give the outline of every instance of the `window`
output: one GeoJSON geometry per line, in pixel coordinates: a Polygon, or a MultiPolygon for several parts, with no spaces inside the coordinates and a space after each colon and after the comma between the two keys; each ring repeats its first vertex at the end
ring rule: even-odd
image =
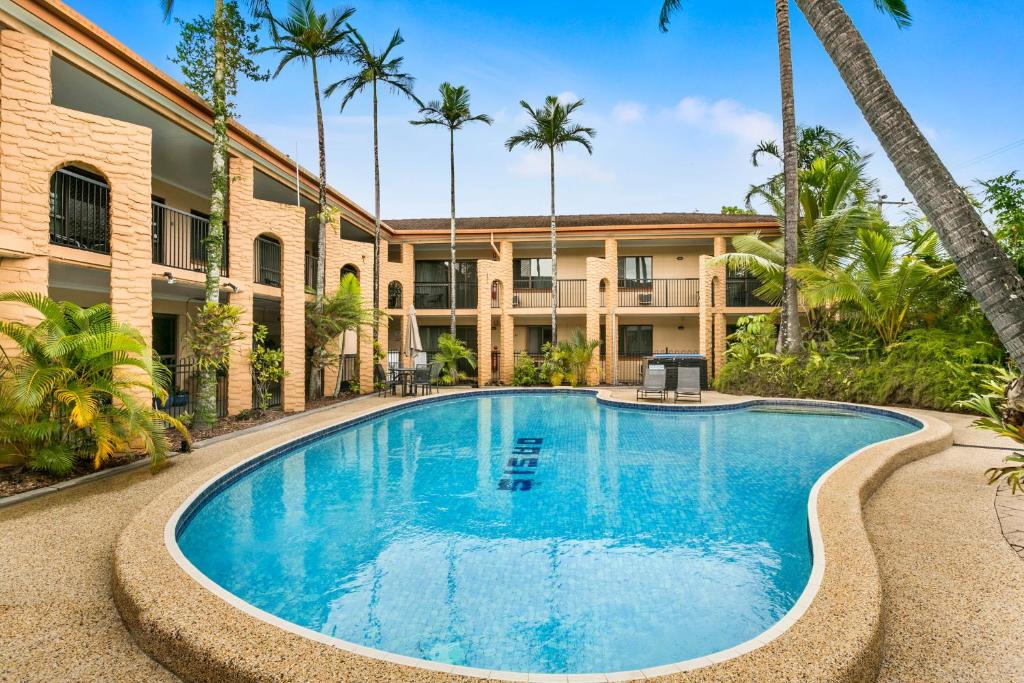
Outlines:
{"type": "Polygon", "coordinates": [[[75,167],[68,167],[56,170],[50,178],[50,241],[55,244],[102,253],[109,253],[109,187],[100,176],[75,167]]]}
{"type": "Polygon", "coordinates": [[[402,263],[402,249],[401,244],[395,244],[389,243],[387,246],[387,260],[391,263],[402,263]]]}
{"type": "Polygon", "coordinates": [[[620,287],[647,287],[651,286],[653,267],[651,256],[627,256],[618,258],[618,274],[620,287]]]}
{"type": "Polygon", "coordinates": [[[353,264],[347,264],[341,268],[339,277],[339,281],[347,274],[352,274],[358,281],[359,277],[359,270],[353,264]]]}
{"type": "Polygon", "coordinates": [[[152,329],[153,340],[152,347],[160,357],[162,361],[173,362],[176,357],[177,345],[177,315],[154,314],[152,329]]]}
{"type": "Polygon", "coordinates": [[[398,281],[391,281],[388,286],[388,300],[387,307],[390,309],[398,309],[402,308],[402,284],[398,281]]]}
{"type": "Polygon", "coordinates": [[[552,283],[552,266],[550,258],[531,258],[527,259],[513,259],[513,287],[519,289],[551,289],[552,283]]]}
{"type": "Polygon", "coordinates": [[[529,326],[527,329],[527,346],[526,350],[528,354],[536,355],[542,353],[543,344],[552,342],[551,326],[529,326]]]}
{"type": "MultiPolygon", "coordinates": [[[[415,281],[426,283],[449,283],[449,262],[445,260],[422,260],[415,263],[415,281]]],[[[456,283],[469,282],[476,283],[477,277],[477,266],[476,261],[466,260],[467,261],[457,260],[456,265],[456,283]]]]}
{"type": "MultiPolygon", "coordinates": [[[[448,325],[440,326],[428,326],[420,326],[420,333],[423,350],[429,355],[436,353],[438,349],[438,339],[444,334],[450,334],[450,328],[448,325]]],[[[456,326],[456,339],[461,340],[470,350],[475,350],[477,341],[476,326],[456,326]]]]}
{"type": "Polygon", "coordinates": [[[651,325],[621,325],[619,328],[619,349],[620,355],[639,355],[648,356],[653,354],[653,329],[651,325]]]}

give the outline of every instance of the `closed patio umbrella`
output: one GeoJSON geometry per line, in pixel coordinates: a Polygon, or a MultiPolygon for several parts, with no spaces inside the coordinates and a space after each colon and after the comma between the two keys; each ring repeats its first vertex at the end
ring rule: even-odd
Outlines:
{"type": "Polygon", "coordinates": [[[415,306],[410,306],[408,313],[407,330],[407,347],[409,355],[414,364],[426,364],[426,355],[423,351],[423,347],[416,317],[415,306]]]}

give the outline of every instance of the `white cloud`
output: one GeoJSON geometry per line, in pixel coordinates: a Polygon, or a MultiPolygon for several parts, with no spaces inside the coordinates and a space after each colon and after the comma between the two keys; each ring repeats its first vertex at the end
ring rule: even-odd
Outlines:
{"type": "MultiPolygon", "coordinates": [[[[582,179],[597,183],[608,184],[613,182],[615,178],[613,173],[597,164],[590,156],[573,154],[559,154],[556,159],[556,179],[561,178],[582,179]]],[[[522,177],[548,177],[550,172],[550,159],[547,151],[532,151],[520,154],[508,168],[512,174],[522,177]]]]}
{"type": "Polygon", "coordinates": [[[640,103],[632,101],[624,101],[615,105],[612,110],[612,116],[614,120],[620,123],[633,123],[641,121],[644,118],[646,109],[644,105],[640,103]]]}
{"type": "Polygon", "coordinates": [[[672,109],[672,115],[677,119],[689,125],[721,135],[731,137],[746,145],[755,144],[761,140],[778,137],[778,125],[773,117],[763,112],[745,107],[735,100],[723,99],[712,102],[700,97],[685,97],[672,109]]]}
{"type": "Polygon", "coordinates": [[[580,99],[576,93],[572,91],[564,91],[557,96],[557,100],[563,105],[580,99]]]}

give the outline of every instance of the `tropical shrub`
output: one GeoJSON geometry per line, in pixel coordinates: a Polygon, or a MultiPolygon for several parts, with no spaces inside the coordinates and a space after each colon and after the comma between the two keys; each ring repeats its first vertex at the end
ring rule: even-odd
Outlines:
{"type": "MultiPolygon", "coordinates": [[[[984,393],[976,393],[960,404],[964,407],[983,416],[974,422],[974,427],[994,432],[1024,445],[1024,379],[1007,369],[1002,369],[999,373],[983,383],[984,393]]],[[[1024,454],[1016,452],[1004,459],[1011,465],[987,469],[990,485],[1005,479],[1013,494],[1024,492],[1024,454]]]]}
{"type": "Polygon", "coordinates": [[[281,381],[286,374],[283,365],[284,355],[282,350],[267,345],[267,327],[261,324],[256,324],[253,329],[253,349],[249,356],[251,371],[256,392],[257,408],[260,412],[268,410],[271,396],[271,386],[281,381]]]}
{"type": "Polygon", "coordinates": [[[806,352],[800,355],[780,355],[770,352],[775,327],[756,317],[747,320],[731,338],[726,361],[715,382],[716,389],[730,393],[835,400],[861,403],[906,405],[939,410],[956,409],[979,384],[996,375],[1003,352],[988,341],[956,332],[924,328],[909,331],[887,348],[880,350],[877,345],[859,349],[841,348],[837,342],[808,343],[806,352]]]}
{"type": "Polygon", "coordinates": [[[576,329],[568,340],[560,341],[557,346],[564,370],[565,377],[571,385],[575,387],[581,382],[586,383],[586,374],[595,350],[600,346],[600,342],[596,340],[588,340],[583,330],[576,329]]]}
{"type": "Polygon", "coordinates": [[[5,353],[0,368],[0,466],[26,467],[59,475],[70,473],[80,461],[89,461],[98,470],[109,457],[141,447],[150,457],[153,467],[157,467],[169,453],[168,425],[179,431],[187,444],[190,440],[186,427],[179,421],[151,406],[151,395],[166,401],[170,374],[147,345],[136,328],[113,321],[109,304],[82,308],[69,302],[57,302],[36,293],[0,293],[0,301],[20,303],[34,308],[43,318],[35,325],[0,319],[0,332],[16,344],[17,353],[5,353]]]}
{"type": "Polygon", "coordinates": [[[460,362],[466,362],[471,368],[476,368],[476,354],[460,340],[447,333],[441,335],[438,339],[438,349],[433,358],[433,362],[441,364],[441,381],[446,384],[452,385],[466,378],[466,374],[459,368],[460,362]]]}
{"type": "Polygon", "coordinates": [[[528,355],[523,354],[519,357],[514,366],[512,381],[512,386],[533,386],[537,384],[539,380],[538,371],[533,359],[528,355]]]}
{"type": "Polygon", "coordinates": [[[538,372],[541,380],[550,384],[550,386],[560,386],[563,382],[568,371],[568,368],[562,347],[547,342],[541,347],[542,359],[538,372]]]}
{"type": "Polygon", "coordinates": [[[195,425],[200,428],[209,427],[216,419],[216,373],[227,369],[230,361],[232,344],[243,337],[237,325],[242,311],[236,306],[210,302],[206,302],[199,310],[189,315],[189,323],[186,334],[186,341],[196,362],[199,387],[194,416],[195,425]]]}
{"type": "MultiPolygon", "coordinates": [[[[321,302],[312,301],[306,302],[305,319],[305,338],[309,352],[311,380],[308,384],[308,398],[312,400],[320,397],[320,371],[325,367],[338,365],[346,349],[341,348],[339,353],[333,353],[327,347],[340,336],[344,345],[345,332],[376,323],[384,313],[365,304],[358,279],[351,273],[345,273],[334,293],[324,298],[321,302]]],[[[334,391],[335,397],[341,393],[342,379],[340,371],[334,391]]],[[[350,383],[350,390],[355,391],[350,383]]]]}

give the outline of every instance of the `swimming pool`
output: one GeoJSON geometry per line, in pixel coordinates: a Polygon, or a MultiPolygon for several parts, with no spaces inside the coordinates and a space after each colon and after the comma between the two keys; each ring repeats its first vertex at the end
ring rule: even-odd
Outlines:
{"type": "Polygon", "coordinates": [[[747,641],[771,627],[797,602],[811,574],[812,558],[808,540],[807,497],[816,480],[834,464],[865,445],[913,432],[919,426],[885,414],[771,404],[749,408],[677,412],[602,404],[588,393],[503,392],[451,397],[402,408],[298,445],[235,471],[199,496],[177,521],[177,541],[183,555],[202,574],[257,609],[327,636],[400,655],[487,669],[555,673],[606,672],[650,667],[706,655],[747,641]]]}

